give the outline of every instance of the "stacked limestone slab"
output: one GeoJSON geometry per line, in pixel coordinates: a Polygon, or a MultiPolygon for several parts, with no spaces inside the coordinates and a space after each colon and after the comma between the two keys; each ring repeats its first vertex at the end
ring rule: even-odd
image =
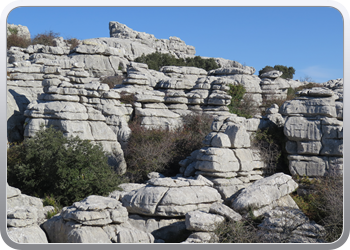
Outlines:
{"type": "Polygon", "coordinates": [[[260,76],[261,80],[260,85],[262,92],[261,92],[263,100],[269,100],[278,99],[285,100],[287,96],[288,88],[296,88],[303,85],[307,83],[308,82],[304,82],[296,81],[291,79],[287,79],[281,78],[283,72],[277,70],[274,70],[264,73],[260,76]]]}
{"type": "Polygon", "coordinates": [[[42,201],[38,198],[33,197],[22,194],[20,190],[16,188],[12,187],[7,184],[7,233],[10,239],[17,243],[49,243],[44,232],[39,226],[45,219],[44,209],[42,201]]]}
{"type": "Polygon", "coordinates": [[[219,191],[224,200],[231,199],[234,194],[241,189],[247,187],[255,181],[263,178],[265,165],[263,160],[258,150],[251,147],[252,134],[258,130],[265,128],[274,122],[267,119],[252,118],[248,119],[234,115],[228,116],[219,116],[215,118],[212,127],[212,132],[207,135],[204,141],[205,147],[195,151],[188,157],[180,162],[181,167],[180,172],[185,176],[202,175],[214,183],[214,187],[219,191]]]}
{"type": "Polygon", "coordinates": [[[289,169],[293,175],[322,176],[342,173],[343,165],[343,123],[341,117],[342,110],[337,109],[336,102],[339,98],[333,91],[327,88],[314,88],[298,92],[298,97],[293,100],[285,102],[281,109],[282,115],[286,116],[286,121],[284,127],[284,133],[289,140],[286,145],[286,149],[289,154],[289,169]]]}
{"type": "Polygon", "coordinates": [[[255,71],[256,70],[252,67],[247,66],[243,66],[238,63],[233,66],[229,67],[225,67],[209,71],[208,74],[212,76],[216,76],[221,77],[222,81],[226,82],[226,85],[243,85],[246,90],[246,96],[249,95],[249,100],[252,102],[248,105],[254,105],[258,107],[262,105],[262,94],[261,96],[262,91],[260,85],[259,85],[261,80],[258,76],[254,75],[255,71]]]}
{"type": "Polygon", "coordinates": [[[132,107],[120,103],[118,92],[110,91],[107,84],[102,84],[89,77],[89,73],[84,70],[84,65],[79,63],[73,63],[72,68],[63,71],[58,65],[46,68],[44,78],[42,82],[44,92],[38,98],[37,102],[34,101],[28,105],[24,115],[26,116],[24,137],[32,137],[43,126],[52,126],[63,132],[65,136],[78,136],[82,139],[90,140],[94,143],[101,143],[105,151],[112,153],[109,157],[109,163],[116,168],[117,172],[121,173],[125,172],[126,165],[120,143],[117,140],[126,141],[130,132],[127,122],[132,112],[132,107]]]}
{"type": "MultiPolygon", "coordinates": [[[[116,22],[109,22],[110,38],[117,38],[122,40],[127,39],[139,44],[148,46],[148,51],[142,51],[138,53],[134,50],[133,54],[135,58],[142,55],[142,53],[147,54],[152,53],[156,51],[163,53],[170,53],[177,57],[181,57],[182,58],[195,55],[195,48],[192,46],[186,45],[184,41],[177,37],[171,37],[168,39],[156,39],[153,35],[142,32],[135,31],[123,24],[116,22]]],[[[140,47],[139,45],[134,47],[140,47]]]]}

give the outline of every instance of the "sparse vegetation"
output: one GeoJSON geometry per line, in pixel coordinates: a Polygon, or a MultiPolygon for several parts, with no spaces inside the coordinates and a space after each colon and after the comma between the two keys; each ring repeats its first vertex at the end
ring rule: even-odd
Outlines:
{"type": "Polygon", "coordinates": [[[159,128],[155,129],[147,129],[140,126],[140,123],[136,117],[129,125],[132,131],[132,133],[127,145],[127,149],[125,153],[125,157],[128,167],[126,175],[129,177],[131,182],[142,182],[145,180],[148,173],[154,171],[163,173],[167,176],[171,176],[178,173],[179,167],[178,162],[190,155],[193,151],[202,147],[203,146],[202,142],[211,129],[212,117],[198,114],[199,115],[191,115],[184,118],[183,127],[172,130],[167,130],[159,128]]]}
{"type": "Polygon", "coordinates": [[[9,49],[14,46],[15,47],[26,48],[31,44],[31,40],[29,39],[27,39],[21,36],[19,36],[16,34],[12,34],[8,36],[7,37],[7,49],[9,49]]]}
{"type": "Polygon", "coordinates": [[[115,76],[110,76],[104,77],[100,79],[101,83],[107,83],[110,88],[111,89],[112,89],[117,85],[123,84],[122,83],[125,78],[125,76],[123,75],[117,75],[115,76]]]}
{"type": "Polygon", "coordinates": [[[32,43],[34,45],[38,44],[42,45],[51,46],[55,46],[54,39],[59,37],[59,33],[56,33],[52,31],[49,31],[44,33],[38,34],[33,38],[32,43]]]}
{"type": "MultiPolygon", "coordinates": [[[[35,45],[37,44],[51,46],[56,46],[54,40],[54,39],[58,38],[60,34],[52,31],[37,34],[33,39],[27,39],[23,37],[18,35],[18,30],[15,28],[8,28],[11,33],[12,34],[7,36],[7,49],[9,49],[13,46],[15,47],[26,48],[30,45],[35,45]]],[[[70,46],[71,50],[80,44],[79,40],[75,38],[70,38],[65,40],[70,46]]]]}
{"type": "Polygon", "coordinates": [[[264,171],[266,175],[271,175],[277,172],[283,172],[289,174],[288,165],[287,152],[286,154],[285,147],[286,139],[283,132],[283,127],[274,126],[275,127],[262,130],[258,130],[254,135],[253,133],[252,147],[258,150],[264,162],[266,167],[264,171]]]}
{"type": "Polygon", "coordinates": [[[307,216],[312,220],[321,225],[326,229],[326,235],[322,238],[328,242],[333,242],[339,239],[343,231],[343,177],[340,175],[327,175],[329,176],[315,178],[311,180],[305,177],[296,177],[296,181],[301,182],[309,188],[310,192],[306,195],[302,196],[295,193],[291,195],[294,200],[302,211],[307,216]]]}
{"type": "Polygon", "coordinates": [[[228,94],[232,97],[231,102],[228,106],[230,114],[231,113],[236,114],[243,117],[250,118],[254,116],[257,112],[258,107],[255,105],[255,101],[253,99],[251,95],[246,95],[246,90],[243,85],[229,85],[230,90],[229,88],[228,94]]]}
{"type": "Polygon", "coordinates": [[[194,58],[185,58],[187,59],[180,58],[178,59],[174,56],[170,54],[166,54],[158,52],[156,52],[151,54],[145,55],[144,54],[134,60],[135,62],[144,63],[148,65],[149,69],[157,70],[158,71],[161,67],[166,66],[188,66],[201,68],[207,70],[205,71],[209,71],[213,69],[219,68],[219,67],[213,58],[205,59],[199,56],[195,56],[194,58]]]}

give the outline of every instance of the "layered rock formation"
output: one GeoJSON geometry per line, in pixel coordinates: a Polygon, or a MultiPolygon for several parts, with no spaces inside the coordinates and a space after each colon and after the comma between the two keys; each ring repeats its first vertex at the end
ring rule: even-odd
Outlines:
{"type": "Polygon", "coordinates": [[[7,24],[7,36],[14,34],[18,36],[22,37],[29,40],[31,37],[28,27],[20,25],[11,24],[7,24]]]}
{"type": "Polygon", "coordinates": [[[17,243],[48,243],[46,236],[43,230],[39,226],[45,219],[45,215],[42,201],[38,198],[33,197],[22,194],[20,190],[16,188],[12,187],[7,184],[7,233],[10,239],[17,243]]]}
{"type": "Polygon", "coordinates": [[[288,140],[286,145],[286,149],[289,154],[289,169],[293,175],[319,176],[323,176],[331,174],[341,174],[343,169],[343,132],[342,111],[336,108],[336,103],[340,99],[335,93],[327,88],[313,88],[298,92],[298,97],[293,100],[285,102],[281,108],[281,114],[287,117],[284,126],[284,132],[288,140]]]}
{"type": "Polygon", "coordinates": [[[63,209],[60,214],[45,222],[42,206],[38,199],[21,194],[19,190],[8,187],[8,233],[11,239],[19,243],[48,242],[39,225],[45,229],[49,242],[72,243],[144,243],[182,241],[186,243],[213,242],[215,225],[225,221],[239,221],[250,211],[256,216],[266,216],[259,228],[267,241],[275,242],[276,237],[291,242],[318,242],[316,238],[323,234],[324,229],[303,217],[289,194],[298,187],[290,176],[281,173],[265,178],[264,171],[267,166],[258,150],[252,147],[252,136],[257,130],[273,126],[284,126],[284,132],[288,140],[286,149],[289,154],[289,168],[292,175],[322,176],[343,172],[343,81],[339,79],[324,83],[325,88],[317,88],[300,91],[297,98],[287,102],[280,108],[275,104],[266,110],[266,116],[247,119],[229,113],[228,106],[232,98],[227,93],[230,85],[244,85],[252,105],[259,107],[266,100],[286,97],[287,89],[301,86],[302,82],[282,79],[279,71],[268,72],[260,78],[254,74],[256,69],[217,57],[220,68],[207,72],[200,68],[166,66],[157,71],[148,69],[146,64],[132,62],[137,56],[154,52],[169,53],[179,58],[194,57],[195,50],[176,37],[159,40],[152,35],[134,31],[118,22],[110,22],[110,37],[84,40],[72,50],[62,38],[56,39],[56,46],[32,45],[25,49],[11,48],[8,52],[7,110],[8,142],[19,141],[27,137],[32,137],[42,126],[53,126],[68,136],[75,136],[102,144],[105,150],[110,153],[109,162],[121,175],[127,170],[123,151],[131,132],[127,122],[137,117],[144,128],[174,129],[182,125],[182,117],[196,112],[214,115],[212,130],[204,139],[205,146],[181,161],[180,173],[175,177],[165,177],[155,173],[149,175],[150,181],[142,184],[121,184],[122,191],[114,191],[108,197],[92,196],[63,209]],[[111,89],[100,80],[106,76],[121,76],[124,81],[111,89]],[[297,226],[290,227],[288,219],[297,218],[297,226]],[[287,218],[287,222],[281,222],[278,218],[281,214],[287,218]]]}

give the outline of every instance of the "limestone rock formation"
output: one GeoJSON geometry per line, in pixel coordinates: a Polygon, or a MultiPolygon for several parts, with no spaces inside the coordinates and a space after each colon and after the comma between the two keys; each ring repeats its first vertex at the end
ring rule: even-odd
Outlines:
{"type": "Polygon", "coordinates": [[[298,97],[293,100],[285,102],[281,108],[282,115],[286,116],[286,121],[284,125],[284,133],[289,140],[286,145],[286,149],[289,154],[289,169],[293,175],[319,176],[323,176],[331,174],[341,174],[343,167],[343,123],[336,106],[336,101],[338,97],[333,91],[327,88],[313,88],[298,92],[298,97]]]}
{"type": "Polygon", "coordinates": [[[237,197],[233,200],[232,204],[232,208],[236,211],[242,213],[247,213],[250,209],[255,216],[260,216],[265,212],[270,210],[274,207],[279,206],[284,206],[289,207],[298,208],[295,202],[289,195],[291,193],[298,187],[298,184],[289,176],[282,173],[278,173],[273,175],[259,180],[255,182],[251,185],[241,191],[237,197]]]}
{"type": "Polygon", "coordinates": [[[278,207],[274,209],[265,213],[265,217],[262,223],[258,225],[259,229],[258,235],[262,237],[264,241],[274,243],[324,243],[324,241],[319,238],[325,234],[325,228],[308,219],[302,211],[298,209],[285,207],[278,207]]]}
{"type": "Polygon", "coordinates": [[[20,25],[11,24],[7,24],[7,36],[14,34],[18,36],[22,37],[29,40],[31,37],[28,27],[20,25]]]}
{"type": "Polygon", "coordinates": [[[122,199],[123,206],[127,208],[129,213],[140,214],[140,215],[173,217],[184,216],[187,212],[199,209],[208,210],[211,204],[221,200],[221,197],[217,190],[211,187],[212,183],[202,176],[198,176],[197,178],[183,178],[179,177],[169,178],[154,178],[148,181],[147,185],[139,189],[133,191],[125,195],[122,199]]]}
{"type": "Polygon", "coordinates": [[[17,243],[49,243],[44,232],[39,225],[45,220],[45,216],[42,201],[38,198],[33,197],[22,194],[20,190],[16,188],[12,187],[7,184],[7,232],[10,239],[17,243]]]}

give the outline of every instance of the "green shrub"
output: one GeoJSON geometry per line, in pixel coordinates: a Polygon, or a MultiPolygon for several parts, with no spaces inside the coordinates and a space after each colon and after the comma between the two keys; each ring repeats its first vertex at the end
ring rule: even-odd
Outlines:
{"type": "Polygon", "coordinates": [[[11,34],[17,35],[18,33],[18,28],[14,27],[8,27],[8,32],[9,30],[11,34]]]}
{"type": "Polygon", "coordinates": [[[156,52],[151,54],[145,55],[144,54],[134,60],[135,62],[144,63],[148,65],[149,69],[157,70],[158,71],[161,67],[166,66],[189,66],[193,67],[202,68],[206,70],[207,71],[209,71],[213,69],[219,68],[219,67],[213,58],[205,59],[199,56],[195,56],[194,58],[185,58],[187,59],[180,58],[178,59],[174,56],[170,54],[166,54],[158,52],[156,52]]]}
{"type": "Polygon", "coordinates": [[[49,219],[51,218],[62,210],[62,207],[56,200],[52,195],[45,195],[45,197],[43,199],[43,206],[50,206],[54,207],[54,211],[48,211],[46,218],[49,219]]]}
{"type": "Polygon", "coordinates": [[[255,104],[255,102],[252,98],[251,95],[246,95],[246,90],[243,85],[229,85],[229,89],[227,93],[232,97],[231,102],[228,106],[230,114],[231,113],[236,114],[243,117],[249,118],[253,117],[257,112],[258,114],[258,108],[255,104]]]}
{"type": "Polygon", "coordinates": [[[132,131],[131,135],[128,141],[127,148],[125,152],[125,158],[128,166],[126,174],[132,182],[142,182],[147,179],[147,174],[154,171],[159,172],[167,176],[172,176],[178,173],[180,167],[177,163],[184,159],[194,151],[204,146],[202,143],[205,137],[210,131],[211,124],[213,120],[210,116],[198,114],[184,117],[184,126],[175,130],[153,129],[147,129],[141,126],[137,118],[136,118],[128,125],[132,131]]]}
{"type": "Polygon", "coordinates": [[[8,150],[7,175],[9,185],[19,188],[25,194],[43,197],[48,193],[53,195],[59,203],[65,206],[82,199],[92,194],[99,195],[106,195],[110,192],[117,189],[117,186],[122,182],[122,178],[113,171],[107,162],[107,157],[100,144],[94,145],[90,142],[86,140],[82,140],[77,137],[65,137],[62,132],[51,127],[46,129],[42,129],[32,138],[27,139],[21,144],[14,146],[8,150]],[[18,159],[15,159],[17,155],[18,159]]]}
{"type": "Polygon", "coordinates": [[[293,79],[293,77],[295,73],[295,69],[293,67],[289,67],[281,65],[275,65],[274,67],[268,66],[264,67],[263,69],[259,71],[259,76],[260,78],[262,74],[270,71],[277,70],[283,72],[283,75],[282,73],[281,78],[287,79],[293,79]]]}

